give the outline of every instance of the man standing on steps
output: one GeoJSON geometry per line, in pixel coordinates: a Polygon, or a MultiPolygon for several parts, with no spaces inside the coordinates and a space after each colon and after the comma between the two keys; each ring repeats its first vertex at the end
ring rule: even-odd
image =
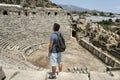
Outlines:
{"type": "Polygon", "coordinates": [[[50,59],[50,65],[52,68],[52,74],[48,77],[51,79],[55,79],[56,77],[55,72],[56,74],[56,67],[58,63],[58,68],[60,73],[62,70],[62,59],[61,52],[58,52],[56,49],[56,47],[58,39],[58,35],[63,35],[59,32],[60,26],[60,25],[56,23],[54,23],[53,28],[54,33],[50,35],[52,36],[50,38],[49,49],[48,56],[50,59]]]}

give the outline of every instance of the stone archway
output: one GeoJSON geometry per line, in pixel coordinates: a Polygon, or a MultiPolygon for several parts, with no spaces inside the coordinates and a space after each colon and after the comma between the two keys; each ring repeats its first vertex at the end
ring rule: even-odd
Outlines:
{"type": "Polygon", "coordinates": [[[25,12],[25,16],[28,16],[28,12],[25,12]]]}
{"type": "Polygon", "coordinates": [[[8,15],[8,13],[5,9],[5,11],[3,11],[3,15],[8,15]]]}
{"type": "Polygon", "coordinates": [[[21,12],[19,10],[18,15],[21,15],[21,12]]]}
{"type": "Polygon", "coordinates": [[[74,30],[72,30],[72,37],[76,37],[76,31],[74,30]]]}
{"type": "Polygon", "coordinates": [[[67,13],[67,16],[70,16],[70,13],[67,13]]]}
{"type": "Polygon", "coordinates": [[[58,12],[55,12],[54,15],[57,16],[58,14],[58,12]]]}
{"type": "Polygon", "coordinates": [[[52,13],[48,12],[48,16],[52,13]]]}

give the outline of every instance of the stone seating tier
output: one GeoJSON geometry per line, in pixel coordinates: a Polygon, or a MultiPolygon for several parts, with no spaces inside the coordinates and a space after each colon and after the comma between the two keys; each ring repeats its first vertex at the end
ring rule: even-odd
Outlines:
{"type": "Polygon", "coordinates": [[[37,49],[39,45],[46,43],[50,42],[49,41],[50,34],[52,33],[52,27],[55,22],[60,24],[61,26],[61,32],[64,33],[65,40],[66,40],[70,39],[71,33],[70,17],[69,17],[66,15],[57,15],[57,16],[42,14],[44,15],[30,15],[26,16],[20,15],[19,16],[13,15],[0,15],[0,46],[0,50],[1,56],[0,54],[1,59],[5,60],[8,59],[6,62],[10,63],[8,64],[16,65],[14,64],[20,61],[22,63],[18,63],[25,66],[28,68],[30,68],[26,66],[33,66],[33,65],[28,63],[28,65],[26,62],[25,56],[30,55],[31,52],[36,50],[37,49]],[[11,62],[11,60],[14,61],[14,60],[17,62],[11,62]],[[27,65],[24,65],[24,63],[27,64],[27,65]]]}

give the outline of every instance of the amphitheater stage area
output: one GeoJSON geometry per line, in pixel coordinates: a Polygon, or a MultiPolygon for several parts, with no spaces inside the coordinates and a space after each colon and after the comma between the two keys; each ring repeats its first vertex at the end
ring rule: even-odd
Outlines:
{"type": "MultiPolygon", "coordinates": [[[[103,63],[103,62],[93,55],[88,51],[78,44],[77,40],[76,39],[72,37],[71,40],[67,41],[67,48],[65,52],[63,54],[62,52],[63,62],[63,71],[68,72],[68,68],[73,69],[71,68],[76,68],[83,69],[83,70],[87,68],[87,69],[91,71],[96,71],[103,72],[107,69],[106,68],[107,65],[103,63]]],[[[27,58],[30,62],[36,66],[48,69],[50,69],[49,62],[48,57],[47,59],[48,48],[48,44],[46,44],[42,46],[37,51],[33,53],[28,57],[27,58]]]]}

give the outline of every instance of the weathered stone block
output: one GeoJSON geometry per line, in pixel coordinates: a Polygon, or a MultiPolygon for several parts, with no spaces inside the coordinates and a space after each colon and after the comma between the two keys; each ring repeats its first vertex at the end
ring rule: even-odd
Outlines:
{"type": "Polygon", "coordinates": [[[108,64],[113,67],[114,67],[115,61],[114,61],[110,58],[108,56],[107,60],[108,58],[108,63],[106,64],[108,64]]]}
{"type": "Polygon", "coordinates": [[[106,55],[105,55],[101,53],[99,56],[102,61],[105,62],[106,60],[106,55]]]}

